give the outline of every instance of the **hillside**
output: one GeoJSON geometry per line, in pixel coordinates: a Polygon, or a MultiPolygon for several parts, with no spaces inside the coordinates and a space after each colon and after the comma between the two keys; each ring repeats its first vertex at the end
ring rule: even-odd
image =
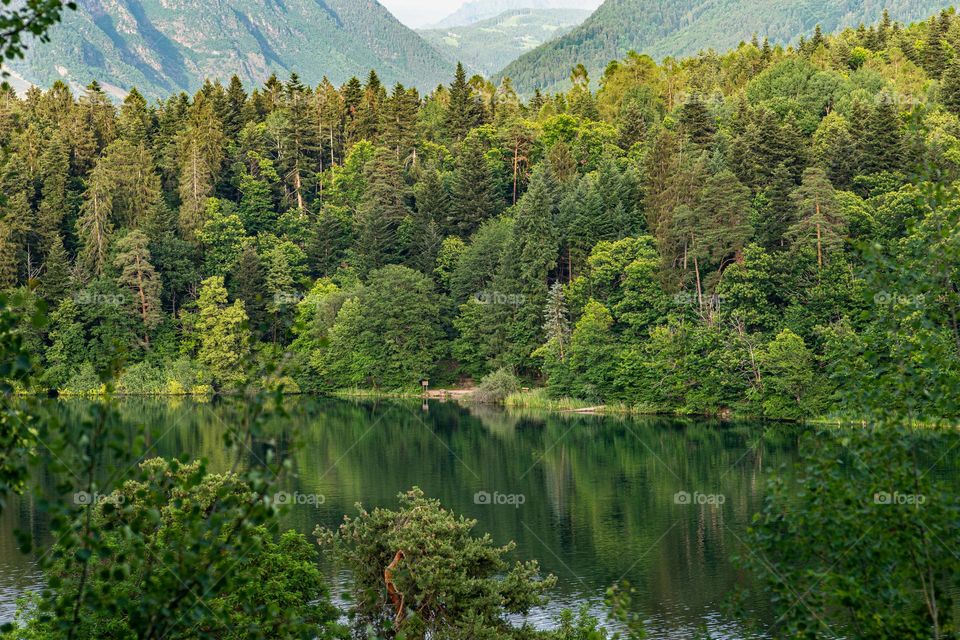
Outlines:
{"type": "Polygon", "coordinates": [[[609,61],[623,57],[631,49],[658,59],[668,56],[691,55],[708,48],[721,50],[736,46],[741,41],[750,39],[754,33],[768,37],[772,43],[788,44],[797,41],[801,34],[810,34],[819,23],[825,32],[877,21],[885,7],[894,20],[909,21],[921,18],[949,5],[942,0],[752,0],[614,0],[607,0],[582,25],[565,35],[526,54],[503,69],[502,74],[511,77],[517,90],[528,94],[538,87],[547,91],[566,87],[570,69],[578,62],[585,65],[596,80],[609,61]]]}
{"type": "Polygon", "coordinates": [[[429,27],[429,29],[441,29],[466,26],[496,17],[502,14],[523,9],[577,9],[583,11],[591,11],[595,9],[601,4],[601,0],[472,0],[439,22],[429,27]]]}
{"type": "Polygon", "coordinates": [[[51,30],[51,43],[30,49],[25,60],[10,64],[11,70],[26,80],[46,87],[59,78],[81,87],[96,79],[116,95],[134,85],[151,98],[182,90],[195,91],[206,78],[228,79],[234,73],[249,84],[260,83],[272,73],[287,77],[292,70],[312,84],[326,75],[337,84],[354,75],[362,77],[374,66],[385,83],[401,82],[429,90],[452,75],[452,67],[414,32],[401,24],[379,3],[373,0],[243,0],[228,3],[192,0],[80,0],[77,11],[66,13],[63,23],[51,30]]]}
{"type": "Polygon", "coordinates": [[[451,62],[461,61],[471,70],[488,76],[494,74],[510,62],[543,43],[566,33],[581,23],[590,15],[590,11],[579,9],[521,9],[504,13],[496,17],[464,26],[417,31],[420,35],[451,62]]]}

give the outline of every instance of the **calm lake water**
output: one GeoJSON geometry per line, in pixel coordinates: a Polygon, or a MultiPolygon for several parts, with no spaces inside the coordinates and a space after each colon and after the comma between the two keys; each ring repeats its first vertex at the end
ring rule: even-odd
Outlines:
{"type": "MultiPolygon", "coordinates": [[[[303,501],[291,510],[288,524],[309,535],[317,524],[334,527],[360,502],[366,507],[395,506],[397,493],[416,485],[448,507],[478,521],[477,530],[489,532],[497,543],[517,541],[516,558],[533,559],[559,578],[550,608],[532,613],[530,620],[546,627],[560,608],[589,603],[602,618],[602,597],[608,586],[626,578],[640,591],[637,607],[648,620],[651,638],[691,638],[704,629],[724,639],[749,637],[726,611],[731,595],[747,578],[730,563],[730,555],[745,551],[741,541],[752,514],[757,511],[769,471],[795,461],[800,427],[766,423],[726,423],[697,419],[632,419],[576,415],[515,414],[492,408],[469,408],[450,403],[360,402],[298,398],[290,400],[290,417],[272,426],[282,447],[293,443],[295,474],[285,489],[303,501]]],[[[121,410],[128,420],[158,429],[150,456],[172,457],[184,453],[208,458],[212,470],[225,469],[232,462],[221,443],[231,409],[212,403],[136,399],[122,401],[121,410]]],[[[0,520],[0,618],[10,620],[17,594],[39,582],[31,559],[18,554],[13,537],[14,528],[45,534],[45,523],[26,500],[11,504],[0,520]]],[[[350,577],[328,566],[334,594],[345,590],[350,577]]],[[[68,417],[83,410],[83,401],[61,401],[58,409],[68,417]]],[[[761,602],[750,604],[759,620],[765,617],[761,602]]]]}

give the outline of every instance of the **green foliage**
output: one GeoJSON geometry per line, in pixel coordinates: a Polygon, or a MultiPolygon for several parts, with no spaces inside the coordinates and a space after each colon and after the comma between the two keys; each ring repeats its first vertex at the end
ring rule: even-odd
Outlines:
{"type": "Polygon", "coordinates": [[[250,350],[248,320],[243,302],[238,300],[228,305],[227,294],[222,277],[214,276],[202,282],[200,295],[197,304],[197,312],[196,329],[199,336],[198,361],[206,368],[215,384],[231,388],[241,383],[246,378],[247,360],[250,350]]]}
{"type": "Polygon", "coordinates": [[[489,535],[477,537],[471,532],[477,523],[443,509],[438,501],[427,498],[419,488],[399,494],[399,509],[378,508],[368,512],[359,505],[357,517],[346,517],[337,531],[318,529],[319,542],[352,570],[354,577],[351,614],[358,630],[370,626],[373,633],[405,638],[431,637],[440,632],[451,638],[525,637],[527,629],[515,627],[507,618],[512,614],[523,614],[543,602],[544,593],[557,581],[553,576],[541,577],[536,562],[510,564],[506,557],[514,548],[513,543],[496,547],[489,535]],[[394,587],[384,589],[385,580],[394,587]]]}
{"type": "Polygon", "coordinates": [[[203,619],[205,636],[244,639],[277,637],[336,638],[335,611],[328,601],[328,593],[316,563],[317,551],[302,535],[289,531],[276,538],[264,523],[250,487],[236,474],[209,475],[199,463],[183,465],[158,458],[141,463],[138,473],[110,494],[93,498],[87,506],[91,528],[97,529],[97,556],[67,554],[68,547],[54,548],[55,560],[47,573],[55,580],[56,592],[41,595],[38,615],[30,619],[24,633],[38,637],[60,633],[64,614],[73,613],[77,622],[69,631],[73,638],[192,637],[194,626],[203,619]],[[185,598],[177,604],[178,595],[192,583],[203,598],[185,598]],[[80,608],[71,612],[75,601],[80,608]]]}
{"type": "Polygon", "coordinates": [[[811,433],[804,441],[804,462],[792,474],[778,474],[771,480],[761,513],[756,515],[739,562],[753,572],[772,605],[778,635],[800,638],[816,638],[827,632],[875,638],[946,638],[955,635],[957,557],[949,550],[957,544],[957,499],[933,470],[942,458],[942,435],[884,424],[851,432],[811,433]]]}
{"type": "Polygon", "coordinates": [[[439,343],[439,305],[432,281],[422,274],[404,267],[393,265],[370,273],[369,283],[354,297],[343,302],[327,335],[328,346],[314,352],[314,365],[319,373],[322,388],[332,389],[366,385],[388,389],[414,388],[432,372],[441,353],[439,343]]]}
{"type": "Polygon", "coordinates": [[[521,382],[509,368],[501,368],[484,376],[470,397],[471,401],[486,404],[502,403],[508,395],[521,391],[521,382]]]}

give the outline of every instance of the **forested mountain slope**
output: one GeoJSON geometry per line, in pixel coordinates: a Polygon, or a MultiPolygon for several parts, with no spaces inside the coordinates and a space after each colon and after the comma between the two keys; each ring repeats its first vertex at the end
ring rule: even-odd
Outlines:
{"type": "Polygon", "coordinates": [[[586,11],[591,11],[600,5],[600,0],[472,0],[442,20],[433,25],[429,25],[428,29],[435,29],[466,26],[496,17],[504,13],[526,9],[542,10],[547,9],[576,9],[586,11]]]}
{"type": "Polygon", "coordinates": [[[26,80],[47,88],[58,78],[77,88],[96,80],[116,94],[135,86],[148,97],[162,97],[179,90],[196,91],[206,79],[228,80],[233,73],[248,83],[262,83],[272,73],[286,75],[295,70],[305,80],[315,84],[325,75],[338,84],[355,75],[364,77],[374,66],[389,85],[399,81],[430,90],[451,73],[453,68],[433,49],[374,0],[238,0],[230,2],[141,0],[80,0],[78,10],[65,12],[64,21],[51,30],[51,43],[30,49],[26,60],[12,62],[11,69],[26,80]]]}
{"type": "Polygon", "coordinates": [[[756,33],[761,40],[766,36],[772,44],[796,43],[802,33],[811,33],[818,23],[825,32],[879,20],[885,8],[893,20],[909,21],[919,19],[950,4],[944,0],[704,0],[606,0],[597,11],[580,26],[569,33],[526,54],[506,67],[501,74],[511,78],[519,92],[528,93],[534,89],[551,90],[567,86],[571,68],[578,63],[583,63],[592,76],[596,78],[610,61],[623,57],[631,49],[659,60],[666,56],[692,55],[709,48],[723,50],[750,39],[756,33]]]}
{"type": "Polygon", "coordinates": [[[472,71],[490,76],[524,53],[547,41],[559,36],[578,25],[590,15],[590,11],[579,9],[520,9],[506,12],[495,17],[464,26],[424,30],[418,30],[418,33],[454,64],[460,60],[472,71]]]}

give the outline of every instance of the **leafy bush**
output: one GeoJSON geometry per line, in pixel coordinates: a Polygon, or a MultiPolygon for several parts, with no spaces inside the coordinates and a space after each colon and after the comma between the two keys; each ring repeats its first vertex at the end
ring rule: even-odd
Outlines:
{"type": "Polygon", "coordinates": [[[504,557],[515,547],[514,542],[497,548],[488,535],[477,537],[471,533],[477,521],[458,517],[441,507],[438,501],[426,498],[418,487],[399,495],[400,507],[397,511],[379,508],[369,512],[361,507],[357,518],[346,517],[338,530],[316,529],[321,546],[332,549],[337,559],[352,570],[354,578],[352,614],[358,631],[371,626],[374,633],[408,638],[439,637],[454,639],[479,638],[517,638],[531,630],[513,627],[507,616],[527,613],[530,609],[544,603],[544,593],[557,582],[554,576],[541,577],[536,561],[510,565],[504,557]]]}
{"type": "Polygon", "coordinates": [[[196,638],[200,625],[203,636],[240,640],[259,638],[326,638],[343,637],[317,562],[317,550],[300,534],[288,531],[276,539],[266,526],[271,513],[244,482],[234,474],[208,475],[199,463],[182,465],[157,458],[141,464],[139,476],[105,497],[78,493],[74,500],[86,505],[99,542],[95,554],[88,548],[53,547],[54,562],[46,574],[51,589],[40,595],[35,612],[21,612],[20,619],[27,619],[26,628],[15,631],[16,637],[62,637],[69,627],[71,638],[196,638]]]}
{"type": "Polygon", "coordinates": [[[503,367],[484,376],[471,396],[471,400],[480,403],[494,404],[501,403],[511,394],[521,390],[521,382],[509,367],[503,367]]]}

